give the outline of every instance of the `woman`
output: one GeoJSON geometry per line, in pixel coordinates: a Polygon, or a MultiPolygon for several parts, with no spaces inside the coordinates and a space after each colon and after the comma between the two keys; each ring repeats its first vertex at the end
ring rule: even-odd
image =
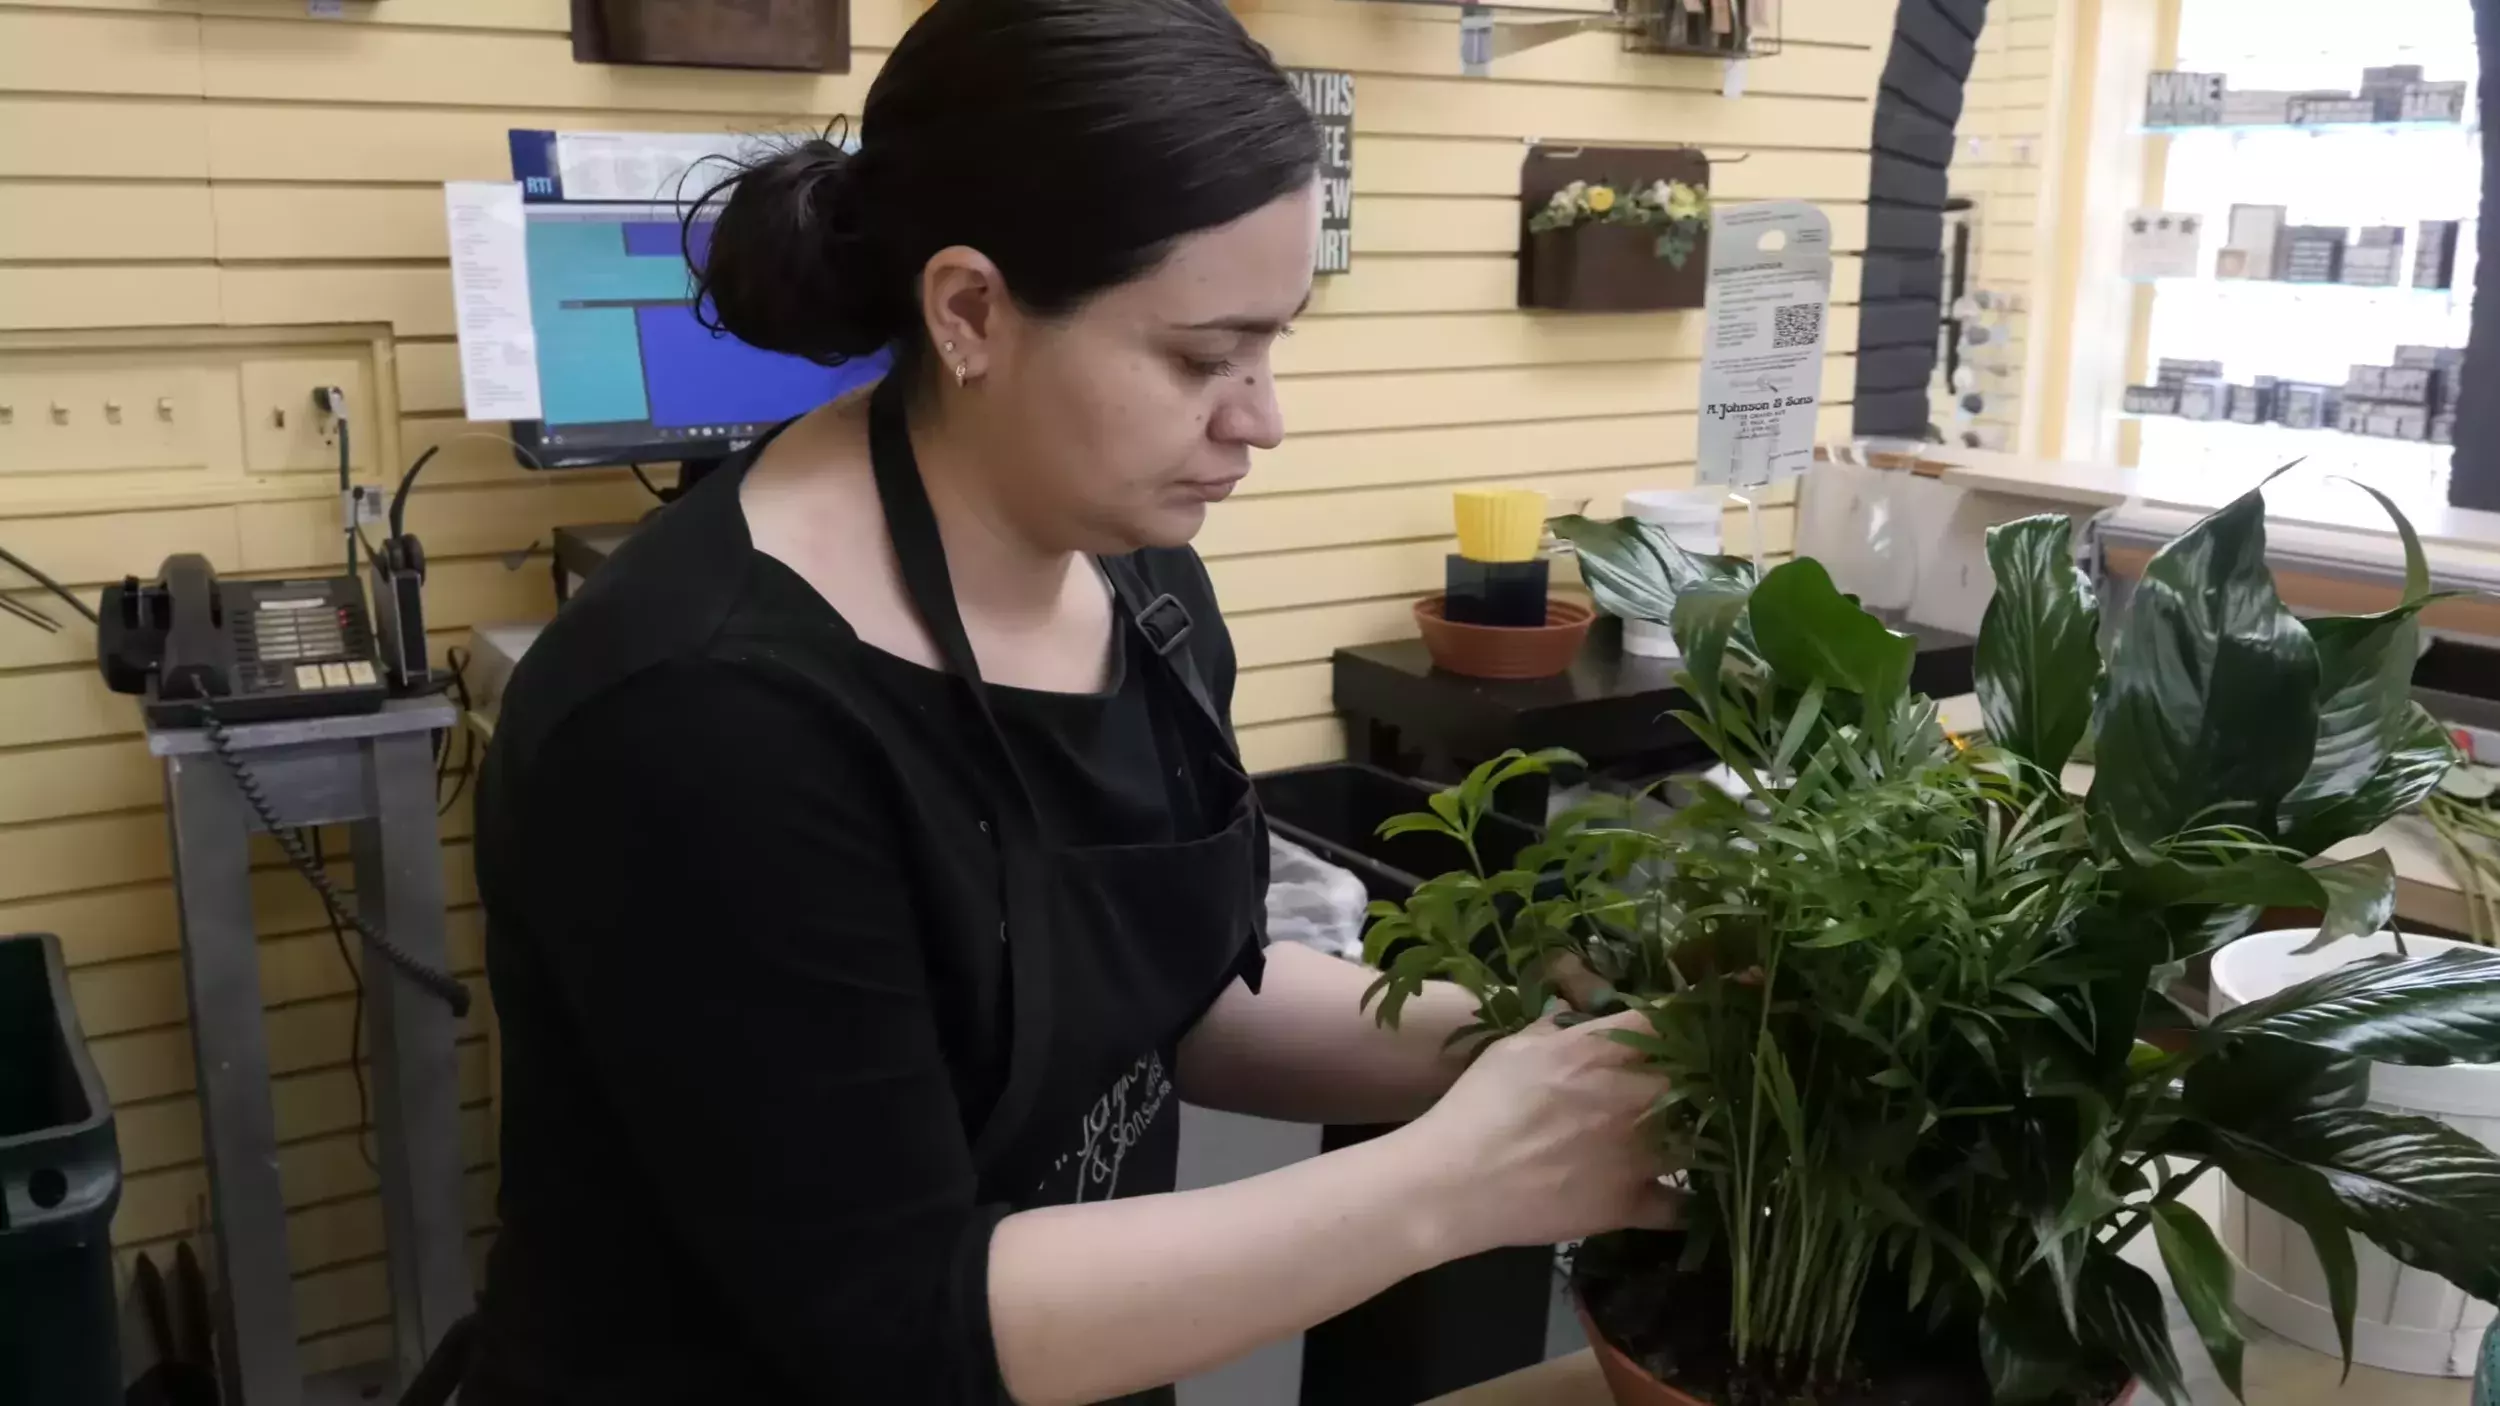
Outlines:
{"type": "Polygon", "coordinates": [[[1662,1220],[1670,1206],[1634,1121],[1657,1089],[1589,1029],[1533,1031],[1464,1060],[1443,1047],[1470,1014],[1455,992],[1411,1006],[1402,1031],[1380,1032],[1358,1008],[1364,972],[1307,950],[1260,950],[1265,838],[1225,722],[1235,664],[1206,574],[1186,543],[1281,431],[1270,352],[1309,298],[1318,219],[1315,130],[1282,74],[1214,0],[939,0],[894,49],[867,96],[857,155],[814,141],[745,172],[720,209],[704,279],[721,324],[752,345],[829,362],[894,346],[896,369],[876,391],[792,421],[672,507],[616,556],[534,647],[510,688],[483,786],[478,855],[505,1055],[502,1230],[490,1268],[468,1402],[1088,1402],[1145,1393],[1320,1320],[1449,1257],[1662,1220]],[[1231,1186],[1174,1193],[1178,1100],[1303,1121],[1414,1122],[1390,1136],[1231,1186]]]}

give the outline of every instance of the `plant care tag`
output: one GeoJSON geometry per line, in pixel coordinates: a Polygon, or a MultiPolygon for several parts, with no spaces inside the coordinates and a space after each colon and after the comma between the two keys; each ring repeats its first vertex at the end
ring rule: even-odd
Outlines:
{"type": "Polygon", "coordinates": [[[1797,476],[1812,462],[1832,269],[1828,217],[1805,202],[1777,201],[1720,207],[1714,212],[1706,299],[1707,319],[1699,397],[1701,405],[1697,482],[1748,490],[1797,476]]]}

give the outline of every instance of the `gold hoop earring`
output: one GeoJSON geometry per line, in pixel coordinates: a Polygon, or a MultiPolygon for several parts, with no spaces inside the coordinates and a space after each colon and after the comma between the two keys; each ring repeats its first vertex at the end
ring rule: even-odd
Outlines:
{"type": "Polygon", "coordinates": [[[959,390],[966,385],[969,373],[968,364],[959,361],[953,368],[954,378],[959,390]]]}

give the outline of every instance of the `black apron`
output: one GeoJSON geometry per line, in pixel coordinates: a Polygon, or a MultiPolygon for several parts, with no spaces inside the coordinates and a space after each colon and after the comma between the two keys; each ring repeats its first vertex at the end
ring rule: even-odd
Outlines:
{"type": "Polygon", "coordinates": [[[1117,599],[1114,628],[1131,632],[1132,651],[1196,767],[1204,816],[1178,817],[1182,843],[1073,847],[1044,832],[1031,794],[998,722],[959,614],[934,515],[911,448],[902,386],[888,380],[871,399],[870,444],[875,478],[905,589],[949,672],[961,679],[983,724],[975,755],[999,866],[1009,987],[1010,1053],[1003,1088],[973,1142],[983,1199],[1025,1209],[1173,1190],[1176,1180],[1179,1114],[1174,1084],[1176,1043],[1236,974],[1256,982],[1266,863],[1265,827],[1235,746],[1184,643],[1191,622],[1170,595],[1154,596],[1134,560],[1100,559],[1117,599]]]}

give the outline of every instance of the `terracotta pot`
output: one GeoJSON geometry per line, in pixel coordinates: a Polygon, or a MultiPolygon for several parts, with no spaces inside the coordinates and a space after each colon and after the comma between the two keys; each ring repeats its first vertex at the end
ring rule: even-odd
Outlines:
{"type": "Polygon", "coordinates": [[[1545,678],[1567,671],[1579,652],[1596,614],[1590,606],[1567,600],[1548,600],[1544,626],[1516,627],[1464,624],[1446,619],[1443,596],[1436,595],[1417,602],[1413,611],[1427,649],[1436,666],[1449,672],[1482,679],[1517,680],[1545,678]]]}
{"type": "MultiPolygon", "coordinates": [[[[1709,1406],[1711,1404],[1661,1381],[1605,1338],[1595,1325],[1576,1287],[1573,1305],[1616,1406],[1709,1406]]],[[[2138,1392],[2132,1381],[2115,1396],[2109,1406],[2131,1406],[2138,1392]]]]}
{"type": "Polygon", "coordinates": [[[1522,307],[1566,311],[1629,311],[1703,308],[1709,255],[1708,232],[1703,230],[1680,268],[1655,253],[1661,227],[1596,223],[1527,234],[1521,251],[1519,301],[1522,307]]]}

